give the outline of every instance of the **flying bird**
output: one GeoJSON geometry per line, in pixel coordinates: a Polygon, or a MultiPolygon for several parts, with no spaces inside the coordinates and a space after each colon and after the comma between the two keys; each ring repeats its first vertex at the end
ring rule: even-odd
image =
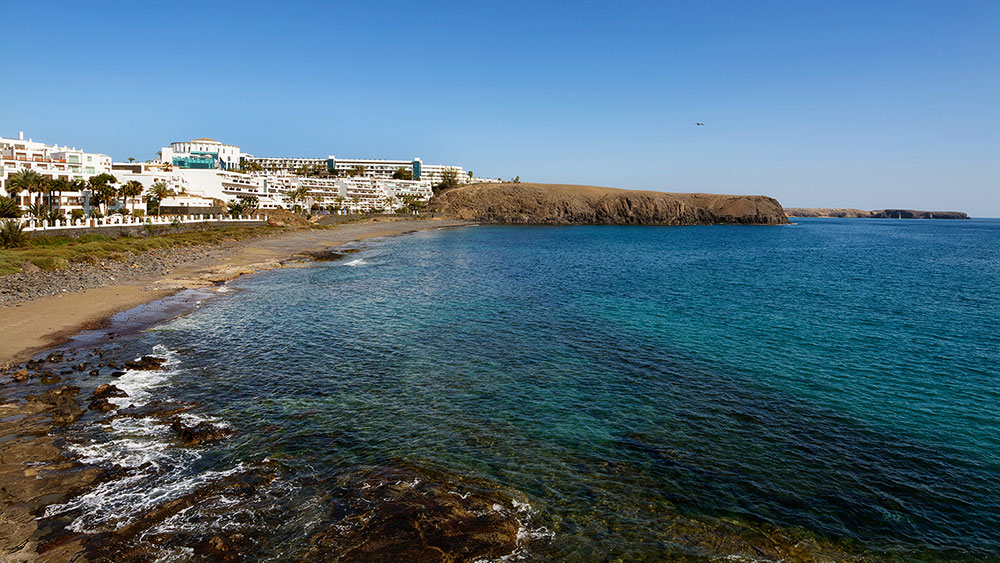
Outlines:
{"type": "Polygon", "coordinates": [[[705,125],[704,123],[700,122],[695,122],[696,126],[701,126],[705,125]]]}

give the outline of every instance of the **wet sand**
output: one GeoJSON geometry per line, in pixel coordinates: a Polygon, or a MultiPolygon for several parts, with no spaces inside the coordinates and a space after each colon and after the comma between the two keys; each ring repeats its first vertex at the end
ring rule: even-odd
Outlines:
{"type": "Polygon", "coordinates": [[[407,233],[470,224],[462,221],[382,218],[374,220],[345,224],[325,230],[298,230],[262,239],[236,248],[227,256],[208,258],[185,265],[164,276],[135,279],[119,285],[108,285],[83,291],[59,294],[0,309],[0,325],[3,335],[0,339],[0,365],[23,361],[38,353],[58,345],[82,330],[100,327],[105,320],[116,313],[165,297],[183,289],[211,286],[244,274],[281,267],[298,258],[306,258],[308,253],[367,239],[399,235],[407,233]]]}

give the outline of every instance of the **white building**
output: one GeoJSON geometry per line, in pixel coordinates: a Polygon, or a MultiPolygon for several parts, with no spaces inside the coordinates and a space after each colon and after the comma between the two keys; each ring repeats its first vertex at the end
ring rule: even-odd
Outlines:
{"type": "MultiPolygon", "coordinates": [[[[87,180],[93,176],[104,173],[110,173],[112,165],[110,156],[97,153],[89,153],[73,147],[46,144],[29,139],[25,140],[23,133],[19,133],[18,138],[0,138],[0,190],[6,197],[8,180],[11,175],[27,169],[33,170],[52,179],[77,180],[87,180]]],[[[68,191],[49,195],[22,192],[15,197],[18,204],[25,207],[42,200],[51,201],[53,208],[68,213],[75,209],[83,209],[85,202],[84,193],[76,191],[68,191]]]]}
{"type": "Polygon", "coordinates": [[[241,161],[245,156],[238,146],[225,144],[209,138],[201,138],[188,141],[174,142],[168,147],[163,147],[160,152],[160,162],[182,168],[203,169],[216,169],[235,170],[240,168],[241,161]]]}

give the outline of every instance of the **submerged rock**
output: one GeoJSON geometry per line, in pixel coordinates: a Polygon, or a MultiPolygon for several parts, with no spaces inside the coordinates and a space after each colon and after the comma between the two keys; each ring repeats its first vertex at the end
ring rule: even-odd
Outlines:
{"type": "Polygon", "coordinates": [[[130,405],[126,408],[121,409],[116,413],[115,417],[140,418],[167,418],[187,411],[194,408],[198,405],[194,403],[183,403],[155,400],[144,405],[138,406],[134,405],[130,405]]]}
{"type": "Polygon", "coordinates": [[[92,395],[92,399],[102,399],[112,397],[128,397],[127,393],[114,385],[108,384],[99,385],[92,395]]]}
{"type": "Polygon", "coordinates": [[[126,362],[123,367],[127,370],[140,370],[145,371],[162,369],[162,365],[167,361],[166,358],[161,358],[147,355],[142,357],[137,360],[126,362]]]}
{"type": "Polygon", "coordinates": [[[26,369],[20,369],[16,371],[11,375],[13,381],[20,382],[26,381],[30,376],[30,372],[26,369]]]}
{"type": "Polygon", "coordinates": [[[219,440],[231,436],[234,432],[226,427],[217,426],[207,422],[201,422],[192,426],[185,425],[180,418],[175,418],[171,423],[171,428],[183,442],[187,446],[194,446],[209,442],[219,440]]]}
{"type": "Polygon", "coordinates": [[[310,547],[301,559],[309,561],[465,561],[505,557],[519,548],[518,532],[521,528],[513,500],[496,490],[452,482],[446,478],[432,477],[407,469],[376,469],[349,476],[344,484],[345,503],[344,517],[314,535],[310,540],[310,547]]]}
{"type": "Polygon", "coordinates": [[[112,404],[105,398],[97,399],[90,402],[88,406],[90,410],[101,412],[108,412],[117,408],[116,406],[112,404]]]}

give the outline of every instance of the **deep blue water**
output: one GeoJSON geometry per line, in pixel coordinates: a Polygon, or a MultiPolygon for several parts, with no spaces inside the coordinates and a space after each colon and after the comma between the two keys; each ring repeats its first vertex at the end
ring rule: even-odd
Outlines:
{"type": "Polygon", "coordinates": [[[802,219],[782,227],[475,227],[427,232],[371,243],[344,261],[254,275],[194,312],[124,343],[123,355],[147,353],[156,345],[175,351],[177,367],[160,386],[170,397],[203,402],[202,414],[226,421],[241,431],[222,451],[198,461],[197,470],[262,458],[281,459],[291,474],[321,474],[359,465],[411,464],[486,480],[527,497],[536,512],[532,524],[554,534],[534,551],[536,557],[582,560],[660,558],[673,554],[721,556],[676,536],[677,521],[740,522],[833,542],[857,551],[906,559],[1000,558],[1000,220],[955,221],[802,219]]]}

